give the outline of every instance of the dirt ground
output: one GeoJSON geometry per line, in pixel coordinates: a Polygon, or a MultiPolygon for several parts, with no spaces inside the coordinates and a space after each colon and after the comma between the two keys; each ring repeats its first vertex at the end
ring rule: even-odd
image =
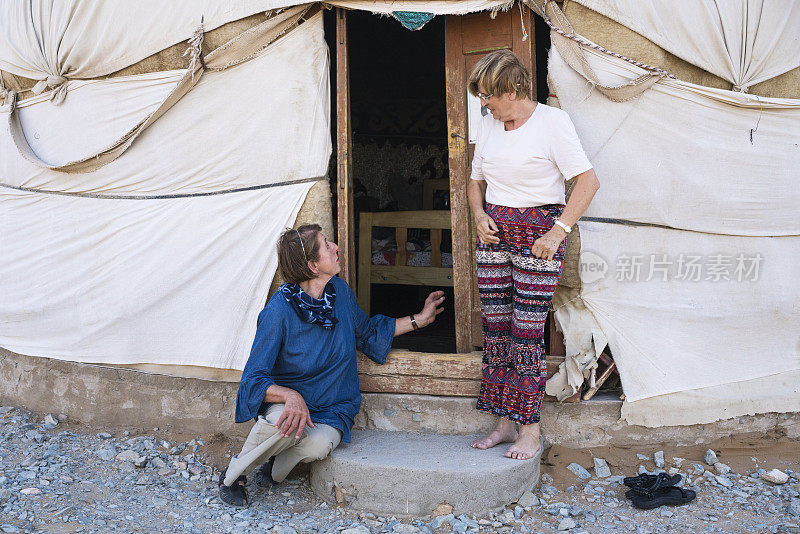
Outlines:
{"type": "Polygon", "coordinates": [[[570,449],[556,445],[545,451],[542,460],[542,473],[549,473],[554,479],[553,485],[559,489],[563,489],[575,483],[575,476],[565,467],[574,461],[593,473],[593,458],[604,458],[611,469],[613,475],[631,476],[636,474],[638,466],[643,464],[649,471],[654,468],[652,461],[647,462],[639,459],[636,454],[641,454],[652,458],[655,451],[662,450],[668,463],[674,457],[682,458],[688,463],[697,463],[704,464],[704,454],[709,449],[713,449],[719,460],[731,467],[734,472],[748,474],[760,468],[768,470],[774,469],[800,471],[800,442],[790,440],[784,437],[772,437],[763,435],[744,434],[736,436],[720,439],[709,444],[687,447],[677,447],[666,444],[657,445],[600,447],[581,449],[570,449]]]}

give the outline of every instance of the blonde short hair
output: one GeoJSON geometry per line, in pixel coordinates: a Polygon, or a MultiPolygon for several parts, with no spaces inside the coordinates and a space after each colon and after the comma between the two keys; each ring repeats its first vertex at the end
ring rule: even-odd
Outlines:
{"type": "Polygon", "coordinates": [[[515,90],[519,99],[532,99],[532,76],[530,71],[512,51],[503,49],[491,52],[479,61],[473,69],[468,82],[468,89],[470,93],[477,96],[481,92],[491,95],[498,96],[515,90]]]}

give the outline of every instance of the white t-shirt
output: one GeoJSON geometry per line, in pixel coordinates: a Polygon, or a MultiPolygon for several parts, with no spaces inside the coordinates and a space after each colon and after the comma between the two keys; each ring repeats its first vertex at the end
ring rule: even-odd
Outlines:
{"type": "Polygon", "coordinates": [[[564,110],[538,103],[531,117],[520,127],[506,132],[503,122],[496,120],[489,114],[480,120],[470,179],[487,181],[486,202],[519,209],[549,204],[565,204],[564,179],[570,179],[592,168],[592,165],[586,156],[569,115],[564,110]]]}

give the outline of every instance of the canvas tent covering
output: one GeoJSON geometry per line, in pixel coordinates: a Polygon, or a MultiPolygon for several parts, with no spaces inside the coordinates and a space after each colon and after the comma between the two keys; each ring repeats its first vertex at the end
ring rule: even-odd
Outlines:
{"type": "MultiPolygon", "coordinates": [[[[162,3],[118,4],[91,0],[63,2],[32,1],[0,3],[0,68],[6,88],[31,91],[6,93],[0,112],[0,346],[25,354],[107,364],[172,364],[185,368],[242,369],[277,261],[273,251],[279,231],[296,223],[304,201],[316,191],[310,218],[330,217],[326,174],[330,155],[328,55],[319,13],[300,23],[309,6],[286,0],[176,1],[164,12],[162,3]]],[[[680,11],[664,1],[582,0],[564,8],[635,32],[648,40],[646,48],[680,58],[698,78],[672,77],[563,36],[573,30],[554,2],[537,1],[555,28],[548,75],[561,106],[570,114],[603,185],[580,227],[580,270],[560,288],[555,300],[557,324],[564,330],[569,357],[547,389],[563,398],[592,373],[597,353],[608,343],[618,364],[627,397],[622,413],[630,422],[649,425],[701,423],[753,412],[800,411],[800,353],[797,266],[800,225],[797,221],[800,99],[759,96],[755,90],[800,68],[800,8],[791,4],[744,0],[723,3],[701,0],[680,11]],[[680,255],[701,258],[701,279],[684,281],[676,277],[680,255]],[[738,257],[759,258],[758,275],[736,269],[738,257]],[[633,266],[640,255],[640,279],[619,264],[633,266]],[[717,279],[707,271],[716,256],[717,279]]],[[[387,14],[396,12],[461,13],[510,7],[507,1],[350,1],[327,4],[387,14]]]]}
{"type": "MultiPolygon", "coordinates": [[[[3,83],[0,129],[0,346],[24,354],[106,364],[170,364],[184,368],[243,369],[257,321],[278,263],[274,252],[279,232],[293,225],[309,191],[316,192],[307,220],[331,222],[327,175],[330,153],[329,52],[324,39],[321,13],[301,21],[312,5],[278,0],[198,1],[157,2],[113,3],[91,0],[56,2],[33,0],[0,4],[0,71],[3,83]]],[[[502,7],[507,2],[472,0],[461,2],[347,1],[342,6],[384,13],[407,9],[460,13],[502,7]]]]}
{"type": "MultiPolygon", "coordinates": [[[[800,410],[800,353],[797,263],[800,258],[800,225],[796,217],[800,196],[795,183],[800,156],[800,99],[768,98],[741,92],[749,87],[800,67],[800,8],[767,2],[695,2],[684,12],[659,2],[577,0],[577,4],[605,14],[612,20],[580,12],[588,20],[623,23],[671,53],[728,81],[734,91],[696,85],[635,64],[597,49],[587,38],[582,45],[553,31],[548,73],[552,91],[571,118],[603,184],[580,224],[580,279],[577,290],[561,288],[556,298],[556,319],[565,334],[568,357],[559,374],[547,383],[548,392],[564,398],[590,375],[598,354],[608,343],[619,369],[627,399],[622,412],[628,422],[647,425],[704,423],[745,414],[800,410]]],[[[576,31],[553,3],[547,5],[548,19],[566,34],[576,31]]]]}

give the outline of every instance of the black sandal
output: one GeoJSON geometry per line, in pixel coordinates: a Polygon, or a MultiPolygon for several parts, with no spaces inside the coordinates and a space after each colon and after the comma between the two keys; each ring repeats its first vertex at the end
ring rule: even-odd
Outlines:
{"type": "Polygon", "coordinates": [[[237,478],[231,486],[225,486],[224,481],[227,469],[221,473],[219,480],[219,499],[226,504],[239,508],[248,506],[248,499],[245,487],[247,480],[245,475],[242,475],[237,478]]]}
{"type": "Polygon", "coordinates": [[[256,481],[259,486],[268,489],[277,484],[274,480],[271,475],[274,462],[274,457],[271,457],[268,461],[259,468],[256,473],[256,481]]]}
{"type": "Polygon", "coordinates": [[[677,485],[681,480],[681,474],[670,476],[662,471],[656,475],[642,474],[636,477],[628,477],[622,481],[627,485],[632,488],[625,493],[625,497],[632,500],[637,495],[651,495],[657,490],[677,485]]]}
{"type": "Polygon", "coordinates": [[[631,488],[640,487],[649,487],[661,480],[660,487],[673,486],[680,482],[681,478],[681,475],[677,474],[671,477],[663,472],[661,472],[654,475],[643,473],[633,477],[625,477],[623,480],[623,484],[631,488]]]}
{"type": "Polygon", "coordinates": [[[659,489],[649,495],[643,494],[638,494],[634,496],[632,500],[633,504],[636,508],[647,510],[655,508],[664,505],[680,505],[685,504],[695,499],[696,495],[695,491],[675,486],[671,486],[659,489]]]}

